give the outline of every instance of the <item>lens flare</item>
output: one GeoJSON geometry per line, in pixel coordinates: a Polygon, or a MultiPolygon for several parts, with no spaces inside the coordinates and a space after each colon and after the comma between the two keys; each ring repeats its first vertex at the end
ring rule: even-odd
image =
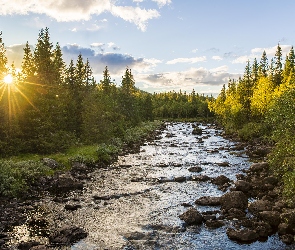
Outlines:
{"type": "Polygon", "coordinates": [[[11,74],[9,74],[5,76],[3,80],[5,84],[12,84],[13,80],[13,78],[11,74]]]}

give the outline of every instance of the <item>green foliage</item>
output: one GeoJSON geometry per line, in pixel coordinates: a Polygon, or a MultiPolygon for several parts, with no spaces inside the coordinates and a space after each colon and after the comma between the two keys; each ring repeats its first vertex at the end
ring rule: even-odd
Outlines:
{"type": "Polygon", "coordinates": [[[184,93],[180,90],[179,92],[174,92],[154,93],[152,100],[152,104],[154,112],[154,117],[162,119],[169,119],[192,118],[196,118],[200,117],[205,118],[211,117],[214,115],[210,111],[208,106],[210,101],[214,98],[202,95],[196,94],[194,90],[190,94],[184,93]]]}
{"type": "Polygon", "coordinates": [[[288,137],[294,137],[295,133],[295,88],[291,89],[288,89],[284,92],[283,92],[281,96],[277,98],[268,111],[266,120],[274,129],[273,137],[277,141],[283,138],[288,137]]]}
{"type": "Polygon", "coordinates": [[[51,173],[51,170],[41,162],[31,161],[25,161],[17,162],[1,160],[0,163],[0,194],[7,196],[16,196],[20,194],[26,190],[28,186],[28,184],[33,182],[41,176],[47,175],[51,173]]]}
{"type": "Polygon", "coordinates": [[[293,46],[285,61],[284,70],[282,63],[282,50],[278,44],[275,58],[271,59],[271,63],[268,68],[266,53],[264,51],[259,66],[255,60],[251,69],[247,62],[244,76],[238,81],[236,86],[232,87],[232,81],[229,82],[229,86],[227,90],[223,87],[220,94],[216,100],[210,103],[209,107],[216,113],[227,131],[234,133],[238,133],[239,137],[245,140],[253,140],[258,138],[276,143],[275,147],[269,156],[268,156],[272,171],[280,178],[284,185],[283,192],[285,199],[289,201],[294,200],[295,192],[295,141],[294,137],[295,131],[295,80],[294,76],[295,68],[294,61],[295,59],[293,46]]]}
{"type": "Polygon", "coordinates": [[[258,138],[263,139],[262,136],[270,135],[270,126],[263,122],[248,122],[250,123],[246,123],[242,128],[238,130],[238,135],[242,140],[249,141],[253,140],[258,138]]]}
{"type": "Polygon", "coordinates": [[[115,145],[102,143],[103,144],[98,145],[97,149],[96,150],[97,155],[98,159],[98,162],[101,163],[106,164],[110,164],[116,157],[119,152],[120,149],[116,146],[115,145]]]}

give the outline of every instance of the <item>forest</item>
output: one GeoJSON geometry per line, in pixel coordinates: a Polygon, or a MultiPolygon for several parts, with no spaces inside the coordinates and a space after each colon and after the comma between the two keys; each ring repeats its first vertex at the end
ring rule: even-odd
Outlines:
{"type": "Polygon", "coordinates": [[[4,79],[0,83],[0,156],[4,157],[21,154],[32,153],[45,154],[63,151],[75,145],[90,145],[108,141],[114,138],[121,137],[127,129],[138,125],[142,122],[151,121],[155,119],[208,117],[213,115],[208,109],[208,104],[212,97],[206,97],[193,92],[189,94],[180,92],[155,93],[153,94],[142,91],[135,87],[135,81],[131,69],[127,67],[119,87],[113,82],[107,64],[102,74],[102,78],[99,82],[94,79],[92,69],[88,59],[84,60],[82,53],[76,59],[72,59],[68,65],[64,62],[61,48],[58,42],[55,46],[50,40],[49,28],[41,29],[34,50],[27,42],[23,49],[24,53],[21,69],[17,70],[14,65],[8,65],[2,34],[0,34],[0,79],[4,79]]]}
{"type": "Polygon", "coordinates": [[[246,64],[243,76],[236,80],[230,79],[227,86],[224,85],[216,100],[209,102],[209,109],[214,112],[228,133],[235,133],[241,138],[247,141],[262,141],[273,146],[272,152],[268,156],[268,160],[274,173],[281,179],[284,185],[284,195],[290,201],[294,200],[295,190],[295,84],[295,58],[293,46],[287,55],[283,58],[281,46],[278,44],[274,58],[269,61],[265,51],[263,53],[259,62],[255,58],[251,64],[249,60],[246,64]]]}

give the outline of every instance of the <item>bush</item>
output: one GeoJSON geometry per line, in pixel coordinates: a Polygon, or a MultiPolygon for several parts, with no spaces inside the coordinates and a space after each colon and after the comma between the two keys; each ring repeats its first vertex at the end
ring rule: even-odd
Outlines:
{"type": "Polygon", "coordinates": [[[243,129],[238,130],[238,135],[241,139],[246,141],[250,141],[256,138],[260,138],[271,135],[270,134],[270,130],[271,131],[268,127],[266,123],[252,122],[248,122],[250,123],[246,123],[242,128],[243,129]]]}
{"type": "Polygon", "coordinates": [[[41,176],[47,175],[51,173],[50,167],[45,166],[42,162],[30,161],[22,161],[16,163],[12,161],[0,161],[0,194],[6,196],[16,196],[27,189],[29,184],[34,182],[36,180],[41,176]]]}
{"type": "Polygon", "coordinates": [[[104,143],[103,143],[98,146],[96,151],[98,158],[98,162],[101,163],[105,164],[109,164],[114,160],[117,155],[119,151],[119,148],[114,145],[108,145],[104,143]]]}

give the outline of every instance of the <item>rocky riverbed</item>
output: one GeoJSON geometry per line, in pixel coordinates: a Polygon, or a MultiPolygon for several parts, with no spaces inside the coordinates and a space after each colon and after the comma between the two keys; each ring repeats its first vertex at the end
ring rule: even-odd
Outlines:
{"type": "MultiPolygon", "coordinates": [[[[147,141],[140,147],[134,148],[133,152],[122,156],[112,165],[94,169],[79,163],[75,163],[72,171],[41,180],[39,190],[33,188],[29,196],[20,200],[1,200],[0,220],[0,249],[123,249],[127,250],[138,249],[295,249],[294,241],[295,215],[294,208],[288,206],[282,200],[278,180],[270,174],[267,163],[263,162],[268,148],[252,147],[223,138],[221,130],[214,126],[191,123],[169,123],[160,132],[160,136],[151,141],[147,141]],[[254,157],[250,161],[248,154],[254,157]]],[[[57,164],[46,158],[45,164],[57,164]]]]}

